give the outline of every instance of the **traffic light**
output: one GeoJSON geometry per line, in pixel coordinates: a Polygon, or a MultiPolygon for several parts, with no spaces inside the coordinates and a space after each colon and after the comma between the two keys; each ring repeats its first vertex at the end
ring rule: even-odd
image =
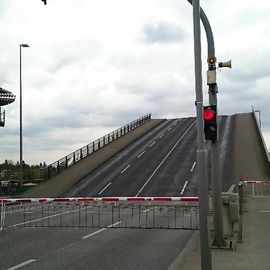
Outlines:
{"type": "Polygon", "coordinates": [[[40,1],[44,2],[44,5],[47,5],[47,0],[42,0],[40,1]]]}
{"type": "Polygon", "coordinates": [[[208,106],[204,106],[203,119],[204,117],[204,127],[205,139],[207,140],[211,140],[212,142],[216,142],[217,138],[217,120],[216,109],[216,105],[212,105],[208,106]]]}

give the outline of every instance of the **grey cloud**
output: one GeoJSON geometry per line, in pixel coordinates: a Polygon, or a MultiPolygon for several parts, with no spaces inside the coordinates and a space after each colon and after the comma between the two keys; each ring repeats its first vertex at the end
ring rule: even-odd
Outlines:
{"type": "Polygon", "coordinates": [[[158,22],[156,23],[148,24],[144,26],[143,32],[144,36],[144,40],[148,43],[169,43],[178,42],[184,40],[186,36],[186,32],[179,26],[175,25],[176,24],[165,22],[158,22]]]}
{"type": "Polygon", "coordinates": [[[244,82],[244,83],[248,82],[252,84],[257,81],[263,79],[270,77],[270,67],[266,59],[270,59],[270,52],[265,49],[256,48],[258,49],[247,50],[240,52],[234,52],[233,61],[233,69],[229,72],[224,72],[222,76],[231,80],[239,82],[244,82]]]}
{"type": "Polygon", "coordinates": [[[264,23],[269,21],[269,15],[270,9],[269,7],[262,4],[258,4],[256,9],[255,10],[253,6],[247,6],[238,11],[236,15],[233,20],[235,22],[235,26],[252,25],[259,24],[260,22],[264,23]]]}
{"type": "Polygon", "coordinates": [[[96,58],[100,58],[103,50],[103,44],[98,41],[86,40],[80,39],[82,40],[77,40],[72,42],[68,42],[61,44],[56,44],[51,47],[52,52],[51,63],[48,68],[48,71],[53,73],[63,68],[72,64],[79,63],[87,62],[96,58]]]}

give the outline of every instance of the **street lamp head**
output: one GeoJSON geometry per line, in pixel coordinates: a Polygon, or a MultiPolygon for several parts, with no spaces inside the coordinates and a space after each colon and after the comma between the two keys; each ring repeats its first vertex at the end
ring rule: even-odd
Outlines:
{"type": "Polygon", "coordinates": [[[27,44],[20,44],[21,47],[31,47],[27,44]]]}

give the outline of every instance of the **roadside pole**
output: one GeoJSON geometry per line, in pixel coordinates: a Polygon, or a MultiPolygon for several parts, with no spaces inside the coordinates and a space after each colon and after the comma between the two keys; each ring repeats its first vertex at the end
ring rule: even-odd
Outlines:
{"type": "Polygon", "coordinates": [[[208,217],[209,213],[208,202],[208,189],[207,156],[207,151],[205,147],[204,134],[203,107],[202,79],[202,72],[201,49],[201,44],[200,21],[200,4],[199,0],[193,0],[193,19],[194,41],[194,50],[195,72],[195,81],[196,101],[197,123],[197,142],[198,146],[196,154],[197,154],[197,175],[198,183],[199,203],[200,235],[201,257],[201,270],[212,270],[212,264],[211,251],[209,246],[208,217]]]}
{"type": "MultiPolygon", "coordinates": [[[[214,232],[213,239],[213,245],[217,247],[222,247],[226,246],[226,242],[224,239],[223,216],[222,205],[222,185],[220,176],[219,165],[219,149],[218,140],[219,138],[217,133],[217,140],[215,143],[211,142],[208,143],[209,155],[211,166],[211,181],[207,184],[210,184],[212,188],[212,196],[213,208],[214,212],[213,217],[214,232]]],[[[209,105],[217,105],[217,97],[218,89],[216,81],[216,66],[215,47],[213,33],[208,19],[205,13],[201,7],[200,9],[200,18],[202,22],[204,27],[207,40],[208,52],[208,62],[207,83],[209,86],[209,105]]],[[[187,0],[191,5],[193,4],[192,0],[187,0]]],[[[218,108],[215,115],[218,116],[218,108]]]]}

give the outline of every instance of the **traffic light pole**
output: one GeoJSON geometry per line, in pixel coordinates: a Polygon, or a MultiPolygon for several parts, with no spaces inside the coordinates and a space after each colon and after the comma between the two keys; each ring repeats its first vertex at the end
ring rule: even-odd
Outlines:
{"type": "MultiPolygon", "coordinates": [[[[222,203],[222,186],[220,177],[219,172],[219,157],[218,140],[218,136],[215,143],[209,142],[210,155],[211,163],[211,180],[213,200],[214,220],[214,246],[221,247],[225,245],[224,236],[223,224],[222,203]]],[[[213,75],[214,79],[210,84],[208,81],[209,89],[209,105],[217,105],[217,96],[218,88],[216,82],[216,64],[215,49],[213,33],[208,19],[202,8],[200,8],[200,18],[202,22],[204,27],[207,40],[208,50],[208,74],[213,75]]],[[[194,0],[187,0],[192,5],[194,0]]]]}
{"type": "MultiPolygon", "coordinates": [[[[213,246],[222,247],[226,246],[226,243],[224,239],[223,219],[222,206],[222,185],[220,176],[219,171],[219,147],[218,143],[219,139],[218,130],[217,133],[217,140],[214,142],[207,142],[210,150],[211,168],[211,176],[212,196],[212,200],[214,213],[213,217],[214,229],[214,233],[213,246]]],[[[217,107],[217,97],[218,89],[216,81],[216,66],[215,47],[211,46],[208,51],[208,73],[209,97],[209,105],[216,105],[216,109],[217,107]]],[[[216,118],[218,115],[218,109],[216,110],[216,118]]]]}
{"type": "Polygon", "coordinates": [[[201,44],[200,21],[200,5],[199,0],[193,0],[193,17],[194,39],[194,49],[195,71],[195,83],[196,97],[197,127],[197,171],[199,202],[200,232],[201,261],[201,270],[212,270],[212,264],[211,251],[209,245],[208,216],[209,212],[208,201],[208,189],[207,156],[207,151],[205,147],[204,132],[203,107],[202,79],[202,72],[201,49],[201,44]]]}

